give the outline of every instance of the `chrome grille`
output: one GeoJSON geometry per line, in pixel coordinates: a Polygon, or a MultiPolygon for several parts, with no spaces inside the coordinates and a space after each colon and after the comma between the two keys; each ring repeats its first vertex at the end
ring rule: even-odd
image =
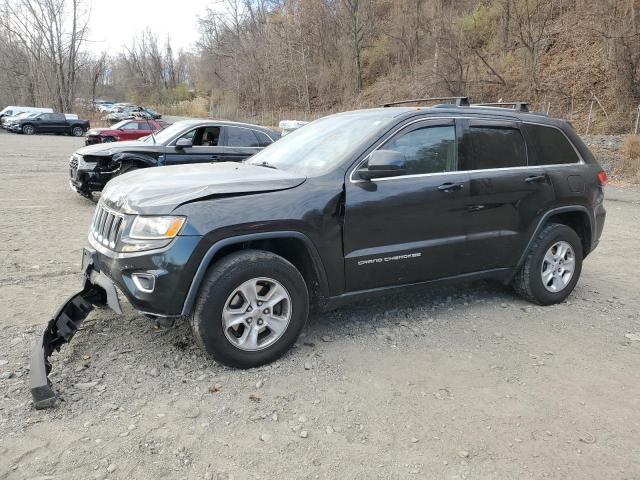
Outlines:
{"type": "Polygon", "coordinates": [[[94,239],[103,245],[113,249],[115,246],[119,235],[123,226],[124,218],[121,216],[105,208],[99,204],[96,209],[91,227],[91,233],[94,239]]]}

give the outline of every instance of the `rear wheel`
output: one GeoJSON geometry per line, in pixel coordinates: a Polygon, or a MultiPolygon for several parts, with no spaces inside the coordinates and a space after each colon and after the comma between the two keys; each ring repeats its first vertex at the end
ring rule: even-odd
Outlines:
{"type": "Polygon", "coordinates": [[[35,130],[33,126],[31,125],[24,125],[22,128],[22,133],[26,135],[33,135],[35,132],[35,130]]]}
{"type": "Polygon", "coordinates": [[[270,252],[255,250],[245,250],[228,255],[211,267],[203,283],[190,321],[195,338],[202,348],[218,362],[235,368],[253,368],[276,360],[289,350],[299,336],[308,316],[308,293],[304,279],[298,270],[287,260],[270,252]]]}
{"type": "Polygon", "coordinates": [[[563,224],[549,224],[540,233],[535,240],[522,267],[514,279],[514,287],[519,294],[530,301],[542,305],[547,305],[559,303],[565,300],[573,290],[579,278],[581,272],[583,252],[581,240],[574,230],[563,224]]]}

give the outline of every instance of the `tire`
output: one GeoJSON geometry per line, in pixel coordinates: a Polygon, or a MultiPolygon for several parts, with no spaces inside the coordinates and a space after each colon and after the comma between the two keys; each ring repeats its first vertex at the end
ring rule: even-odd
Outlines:
{"type": "Polygon", "coordinates": [[[35,128],[31,125],[24,125],[22,128],[22,133],[26,135],[33,135],[35,132],[35,128]]]}
{"type": "Polygon", "coordinates": [[[74,126],[76,127],[72,127],[71,131],[72,135],[76,137],[80,137],[83,136],[84,132],[83,128],[79,126],[74,126]]]}
{"type": "Polygon", "coordinates": [[[560,303],[570,295],[578,281],[581,272],[583,256],[582,242],[576,232],[568,226],[561,224],[549,224],[543,228],[534,241],[528,253],[524,263],[513,280],[513,286],[518,294],[533,303],[541,305],[548,305],[560,303]],[[572,274],[566,275],[572,260],[573,258],[572,274]],[[563,249],[567,244],[569,248],[563,256],[563,249]]]}
{"type": "MultiPolygon", "coordinates": [[[[212,357],[221,364],[242,369],[252,368],[269,363],[279,358],[293,346],[304,326],[308,317],[309,305],[307,286],[300,272],[287,260],[273,253],[259,250],[244,250],[228,255],[210,267],[200,289],[193,312],[189,319],[196,342],[212,357]],[[243,285],[258,286],[263,289],[250,305],[238,292],[243,285]],[[234,329],[224,325],[223,310],[233,312],[234,317],[246,319],[234,329]],[[273,311],[263,308],[272,292],[279,297],[289,296],[273,306],[273,311]],[[251,332],[262,330],[252,343],[251,332]],[[268,324],[279,325],[277,333],[268,324]],[[246,309],[244,305],[252,306],[252,314],[246,309]],[[240,307],[237,311],[231,308],[234,303],[240,307]],[[267,298],[262,305],[258,303],[262,297],[267,298]],[[288,314],[288,321],[274,319],[284,319],[288,314]]],[[[256,288],[248,292],[260,290],[256,288]]]]}
{"type": "Polygon", "coordinates": [[[102,143],[108,143],[115,142],[115,141],[114,137],[106,137],[104,138],[102,143]]]}

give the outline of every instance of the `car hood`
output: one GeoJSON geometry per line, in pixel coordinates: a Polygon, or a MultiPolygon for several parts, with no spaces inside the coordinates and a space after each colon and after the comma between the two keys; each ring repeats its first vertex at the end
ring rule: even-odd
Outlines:
{"type": "Polygon", "coordinates": [[[298,186],[305,181],[306,177],[269,168],[245,163],[223,162],[212,164],[179,165],[136,170],[110,180],[101,194],[101,202],[109,208],[125,213],[149,215],[169,213],[179,206],[198,199],[220,195],[224,196],[284,190],[298,186]]]}
{"type": "Polygon", "coordinates": [[[88,155],[103,156],[112,155],[119,152],[126,151],[139,151],[143,150],[148,151],[155,151],[156,147],[164,148],[163,146],[150,144],[140,141],[133,140],[135,141],[125,141],[114,143],[110,143],[96,144],[80,148],[76,153],[84,156],[88,155]]]}

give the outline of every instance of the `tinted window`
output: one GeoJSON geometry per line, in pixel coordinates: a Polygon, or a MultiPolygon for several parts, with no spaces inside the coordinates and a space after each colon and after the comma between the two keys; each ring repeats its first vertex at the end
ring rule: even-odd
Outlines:
{"type": "Polygon", "coordinates": [[[48,114],[50,115],[50,120],[58,122],[63,121],[63,122],[66,121],[66,117],[61,113],[56,113],[52,114],[48,114]]]}
{"type": "Polygon", "coordinates": [[[265,134],[261,132],[257,131],[253,131],[253,132],[258,138],[258,142],[260,147],[265,147],[271,144],[272,140],[265,134]]]}
{"type": "Polygon", "coordinates": [[[461,166],[461,170],[474,170],[485,169],[518,167],[527,165],[526,147],[523,136],[519,130],[514,128],[493,127],[489,126],[477,127],[472,126],[469,133],[471,150],[471,155],[467,155],[461,166]]]}
{"type": "Polygon", "coordinates": [[[43,121],[51,121],[53,116],[54,115],[50,114],[46,113],[48,114],[42,114],[37,117],[38,118],[43,121]]]}
{"type": "Polygon", "coordinates": [[[227,127],[227,146],[238,147],[259,147],[258,138],[254,134],[252,130],[244,128],[232,127],[227,127]]]}
{"type": "Polygon", "coordinates": [[[576,152],[564,134],[559,130],[555,128],[536,125],[526,125],[532,145],[532,149],[535,153],[530,160],[530,164],[535,165],[566,164],[579,162],[579,158],[576,152]]]}
{"type": "Polygon", "coordinates": [[[416,129],[400,135],[385,145],[385,150],[397,150],[406,156],[407,175],[443,172],[453,170],[455,165],[455,126],[435,126],[416,129]]]}

